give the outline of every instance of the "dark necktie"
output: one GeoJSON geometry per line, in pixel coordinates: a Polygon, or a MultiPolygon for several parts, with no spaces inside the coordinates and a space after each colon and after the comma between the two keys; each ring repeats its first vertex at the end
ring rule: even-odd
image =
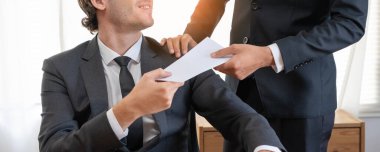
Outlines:
{"type": "MultiPolygon", "coordinates": [[[[124,97],[133,89],[134,85],[134,81],[132,76],[127,67],[131,59],[125,56],[121,56],[114,59],[114,60],[120,67],[121,68],[119,76],[121,92],[123,97],[124,97]]],[[[135,151],[141,148],[143,143],[143,133],[142,118],[140,117],[129,126],[128,129],[129,129],[127,137],[127,145],[128,149],[135,151]]]]}

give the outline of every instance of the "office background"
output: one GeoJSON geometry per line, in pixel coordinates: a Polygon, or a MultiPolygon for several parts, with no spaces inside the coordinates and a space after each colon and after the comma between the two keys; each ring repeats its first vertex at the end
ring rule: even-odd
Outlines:
{"type": "MultiPolygon", "coordinates": [[[[79,22],[85,16],[80,9],[76,0],[0,0],[0,151],[38,151],[38,143],[37,139],[41,117],[40,90],[42,75],[42,63],[44,59],[60,52],[71,48],[93,37],[79,22]]],[[[334,54],[336,59],[338,72],[337,80],[339,107],[348,111],[366,122],[366,151],[373,152],[380,150],[380,143],[378,139],[380,131],[376,128],[380,127],[380,12],[380,0],[370,0],[370,4],[366,35],[360,42],[334,54]]],[[[155,0],[154,5],[154,14],[155,24],[150,28],[144,31],[144,35],[152,37],[158,40],[165,37],[175,36],[182,33],[197,2],[196,0],[182,0],[178,1],[168,0],[155,0]]],[[[234,0],[231,0],[228,4],[225,14],[211,38],[224,46],[228,46],[229,40],[229,34],[234,0]]]]}

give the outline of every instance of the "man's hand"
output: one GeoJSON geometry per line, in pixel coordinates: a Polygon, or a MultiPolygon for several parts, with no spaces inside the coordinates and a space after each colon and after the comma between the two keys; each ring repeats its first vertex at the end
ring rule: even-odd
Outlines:
{"type": "Polygon", "coordinates": [[[248,76],[255,71],[260,68],[275,65],[274,61],[273,56],[269,47],[263,47],[245,44],[234,44],[229,47],[220,50],[213,53],[211,57],[217,58],[225,56],[232,55],[231,59],[225,63],[214,68],[217,70],[228,75],[238,78],[240,80],[244,79],[248,76]]]}
{"type": "Polygon", "coordinates": [[[195,46],[197,45],[197,44],[189,34],[186,34],[182,35],[178,35],[177,37],[167,38],[162,39],[160,43],[162,46],[166,44],[168,48],[170,54],[173,54],[178,58],[185,54],[191,49],[195,46]]]}
{"type": "Polygon", "coordinates": [[[132,91],[117,104],[113,107],[113,111],[121,127],[124,129],[128,128],[130,124],[138,118],[145,115],[150,114],[156,113],[170,108],[172,101],[174,95],[178,88],[182,86],[184,83],[172,82],[157,82],[156,79],[164,78],[170,76],[170,73],[165,71],[160,68],[144,74],[140,80],[135,86],[132,91]]]}

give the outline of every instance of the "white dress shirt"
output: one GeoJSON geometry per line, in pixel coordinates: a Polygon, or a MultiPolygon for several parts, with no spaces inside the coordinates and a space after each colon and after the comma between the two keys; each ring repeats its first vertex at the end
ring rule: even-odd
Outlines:
{"type": "Polygon", "coordinates": [[[284,65],[282,56],[279,48],[277,44],[275,43],[272,44],[268,46],[270,49],[274,58],[275,65],[272,66],[272,67],[276,73],[278,73],[284,70],[284,65]]]}
{"type": "MultiPolygon", "coordinates": [[[[97,39],[104,69],[105,76],[107,88],[108,98],[108,104],[110,109],[107,112],[107,118],[110,124],[113,131],[119,140],[127,136],[128,134],[128,128],[124,131],[118,122],[112,110],[113,106],[122,99],[121,89],[120,88],[119,78],[120,66],[113,60],[121,55],[118,54],[109,48],[100,40],[98,35],[97,39]]],[[[128,68],[131,73],[136,85],[139,80],[141,76],[141,66],[140,61],[141,55],[140,53],[142,41],[142,35],[139,40],[123,55],[131,58],[131,62],[128,64],[128,68]]],[[[149,141],[159,134],[159,130],[156,127],[155,121],[151,115],[147,115],[142,117],[143,121],[143,145],[149,141]]],[[[266,145],[262,145],[255,148],[254,152],[257,152],[261,150],[270,150],[274,152],[280,152],[280,150],[276,147],[266,145]]]]}
{"type": "MultiPolygon", "coordinates": [[[[108,102],[109,108],[112,108],[115,104],[121,100],[122,98],[119,79],[120,67],[114,60],[116,58],[121,56],[106,46],[98,37],[97,39],[104,69],[105,76],[107,88],[108,98],[108,102]]],[[[134,80],[135,84],[137,84],[141,76],[140,52],[142,40],[141,36],[140,39],[123,55],[129,57],[132,61],[128,64],[128,68],[134,80]]],[[[158,130],[155,126],[155,122],[152,115],[147,115],[142,117],[143,125],[143,143],[145,143],[153,138],[159,134],[158,130]]],[[[107,110],[107,117],[110,124],[115,134],[120,140],[128,135],[128,128],[124,131],[121,127],[116,118],[112,110],[112,109],[107,110]]]]}

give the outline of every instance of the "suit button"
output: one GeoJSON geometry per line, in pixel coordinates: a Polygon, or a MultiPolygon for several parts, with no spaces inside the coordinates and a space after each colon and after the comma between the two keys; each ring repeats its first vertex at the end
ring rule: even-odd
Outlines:
{"type": "Polygon", "coordinates": [[[254,11],[259,9],[259,7],[257,3],[256,2],[252,2],[251,5],[251,9],[254,10],[254,11]]]}
{"type": "Polygon", "coordinates": [[[248,37],[244,37],[243,40],[243,44],[247,44],[249,40],[248,37]]]}

